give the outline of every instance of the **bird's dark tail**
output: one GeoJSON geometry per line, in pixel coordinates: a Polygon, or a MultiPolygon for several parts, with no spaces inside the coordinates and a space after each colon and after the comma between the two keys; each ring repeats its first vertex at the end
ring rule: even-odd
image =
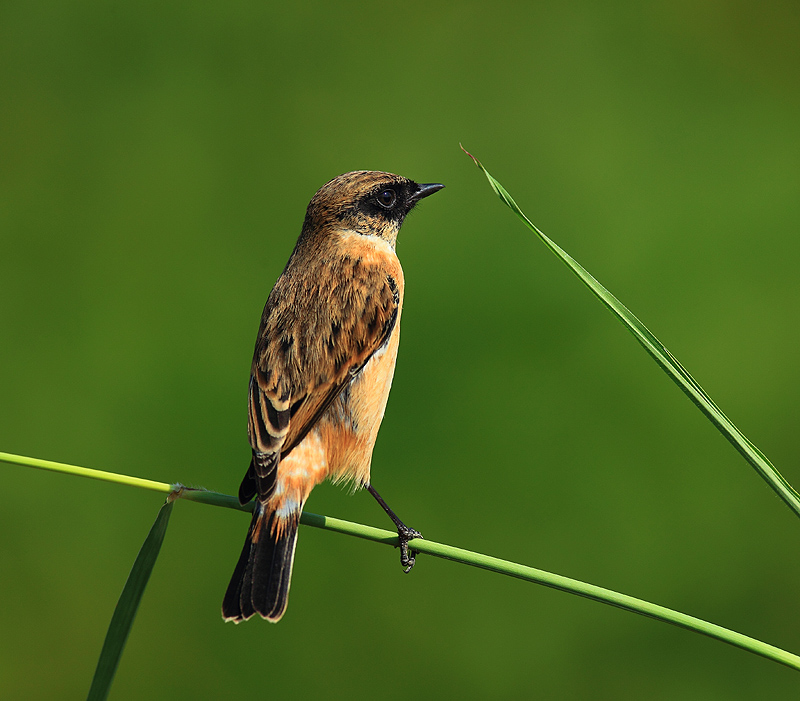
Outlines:
{"type": "Polygon", "coordinates": [[[297,535],[298,518],[293,515],[276,523],[277,518],[274,512],[268,512],[263,504],[257,501],[254,513],[244,546],[224,598],[222,608],[223,618],[227,621],[242,622],[257,613],[271,622],[278,622],[286,611],[297,535]]]}

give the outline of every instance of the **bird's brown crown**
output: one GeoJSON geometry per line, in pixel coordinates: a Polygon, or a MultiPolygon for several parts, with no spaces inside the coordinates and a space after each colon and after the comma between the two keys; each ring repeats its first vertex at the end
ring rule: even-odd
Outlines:
{"type": "Polygon", "coordinates": [[[442,185],[422,185],[401,176],[379,171],[355,171],[335,177],[318,190],[308,206],[301,239],[311,237],[334,230],[345,230],[368,236],[377,236],[395,246],[397,235],[405,217],[420,199],[440,189],[442,185]]]}

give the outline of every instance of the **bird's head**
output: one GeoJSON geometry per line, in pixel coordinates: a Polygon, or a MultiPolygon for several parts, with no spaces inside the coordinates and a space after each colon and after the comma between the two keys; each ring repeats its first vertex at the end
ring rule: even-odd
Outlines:
{"type": "Polygon", "coordinates": [[[316,233],[334,230],[352,231],[365,236],[376,236],[388,242],[393,248],[404,218],[419,201],[443,188],[443,184],[419,184],[401,176],[379,171],[355,171],[338,176],[324,185],[313,197],[308,207],[303,229],[303,237],[312,236],[316,233]]]}

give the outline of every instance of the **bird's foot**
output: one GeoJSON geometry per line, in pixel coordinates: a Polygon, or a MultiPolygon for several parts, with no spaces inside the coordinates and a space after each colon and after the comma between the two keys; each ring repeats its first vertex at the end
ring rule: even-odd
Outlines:
{"type": "Polygon", "coordinates": [[[415,563],[415,557],[419,552],[409,548],[409,541],[415,539],[423,539],[422,534],[413,529],[402,524],[398,526],[398,533],[400,552],[400,559],[401,565],[404,569],[404,573],[409,574],[415,563]]]}
{"type": "Polygon", "coordinates": [[[422,539],[423,537],[419,532],[405,525],[397,516],[374,488],[371,484],[367,484],[367,489],[381,506],[396,526],[399,540],[399,545],[401,553],[400,561],[405,573],[409,573],[415,563],[415,557],[418,552],[409,548],[409,541],[415,539],[422,539]]]}

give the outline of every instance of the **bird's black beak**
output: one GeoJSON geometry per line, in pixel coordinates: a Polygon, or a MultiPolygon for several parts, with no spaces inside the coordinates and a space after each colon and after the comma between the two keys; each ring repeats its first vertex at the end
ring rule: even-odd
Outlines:
{"type": "Polygon", "coordinates": [[[428,184],[419,184],[417,191],[412,196],[413,201],[416,202],[430,195],[431,195],[445,187],[443,184],[435,183],[430,183],[428,184]]]}

